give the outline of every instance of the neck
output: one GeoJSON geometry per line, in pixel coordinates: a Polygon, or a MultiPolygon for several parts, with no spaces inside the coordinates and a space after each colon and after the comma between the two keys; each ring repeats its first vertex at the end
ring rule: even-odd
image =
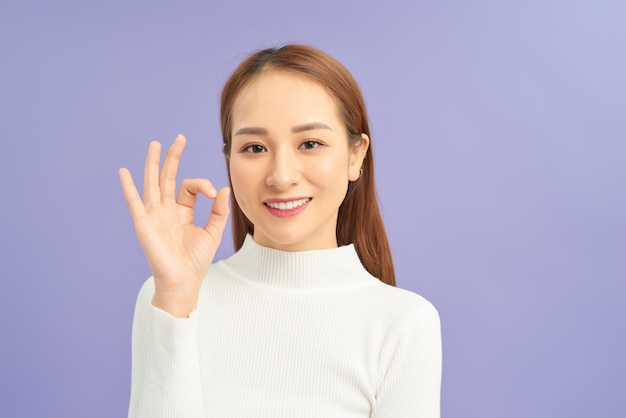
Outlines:
{"type": "Polygon", "coordinates": [[[339,289],[370,284],[377,279],[372,276],[364,269],[352,244],[336,248],[293,252],[265,247],[256,243],[252,237],[248,235],[239,251],[225,262],[241,279],[260,285],[289,289],[339,289]]]}

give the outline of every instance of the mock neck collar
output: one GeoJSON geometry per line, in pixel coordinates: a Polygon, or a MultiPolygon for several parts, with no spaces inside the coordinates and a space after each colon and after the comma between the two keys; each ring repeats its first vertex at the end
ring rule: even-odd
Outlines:
{"type": "Polygon", "coordinates": [[[290,289],[310,289],[327,290],[356,287],[375,283],[378,279],[370,275],[360,262],[353,244],[330,249],[295,252],[283,251],[262,246],[256,243],[251,235],[247,235],[240,250],[223,263],[243,280],[249,281],[259,285],[290,289]]]}

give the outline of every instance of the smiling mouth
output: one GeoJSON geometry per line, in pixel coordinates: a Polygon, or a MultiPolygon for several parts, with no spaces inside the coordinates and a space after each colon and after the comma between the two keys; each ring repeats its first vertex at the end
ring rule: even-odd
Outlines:
{"type": "Polygon", "coordinates": [[[311,198],[305,198],[296,200],[280,202],[264,202],[265,205],[273,209],[282,210],[290,210],[295,209],[311,201],[311,198]]]}

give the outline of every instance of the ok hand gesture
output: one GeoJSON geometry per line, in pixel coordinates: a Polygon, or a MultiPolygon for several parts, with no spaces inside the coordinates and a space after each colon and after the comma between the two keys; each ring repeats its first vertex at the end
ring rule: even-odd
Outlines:
{"type": "Polygon", "coordinates": [[[143,201],[140,197],[129,170],[125,168],[119,170],[122,187],[135,227],[136,233],[147,259],[155,281],[155,294],[152,304],[176,317],[185,317],[195,308],[202,281],[212,262],[220,242],[229,212],[228,203],[229,188],[223,188],[218,193],[208,179],[183,179],[177,198],[175,198],[176,178],[179,163],[186,141],[184,136],[178,135],[166,154],[162,169],[159,175],[161,144],[155,141],[150,144],[145,165],[143,201]],[[193,214],[198,193],[215,200],[207,224],[203,227],[195,226],[193,214]]]}

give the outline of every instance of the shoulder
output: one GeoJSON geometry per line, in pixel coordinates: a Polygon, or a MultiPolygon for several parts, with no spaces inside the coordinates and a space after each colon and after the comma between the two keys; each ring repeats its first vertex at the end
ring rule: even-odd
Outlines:
{"type": "Polygon", "coordinates": [[[381,282],[377,282],[358,291],[353,294],[353,306],[358,304],[358,308],[354,310],[354,317],[363,322],[366,327],[368,335],[381,352],[389,353],[394,351],[393,347],[401,341],[407,342],[412,340],[411,345],[430,344],[437,344],[441,337],[441,329],[438,311],[432,303],[421,295],[411,291],[391,286],[381,282]]]}
{"type": "Polygon", "coordinates": [[[439,316],[436,308],[431,302],[421,295],[408,290],[391,286],[381,282],[371,287],[370,292],[371,303],[385,310],[390,319],[396,324],[400,322],[421,319],[439,322],[439,316]]]}
{"type": "Polygon", "coordinates": [[[381,286],[377,286],[383,301],[384,310],[380,320],[381,334],[384,334],[383,341],[383,346],[381,354],[386,353],[390,358],[398,354],[398,350],[407,350],[407,354],[421,352],[423,357],[439,361],[441,349],[441,326],[438,311],[432,303],[424,297],[411,291],[394,287],[381,283],[381,286]]]}

